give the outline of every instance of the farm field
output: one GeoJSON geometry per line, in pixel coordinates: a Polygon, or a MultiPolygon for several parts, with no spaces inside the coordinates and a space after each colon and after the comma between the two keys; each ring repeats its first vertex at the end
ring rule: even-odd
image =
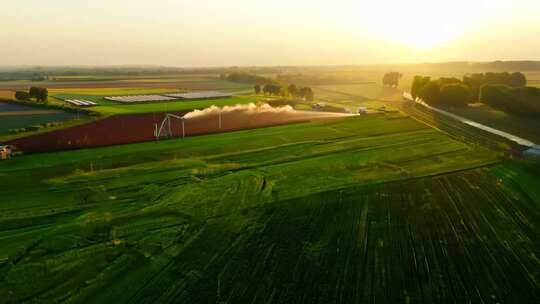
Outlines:
{"type": "Polygon", "coordinates": [[[354,84],[332,85],[323,85],[315,86],[313,89],[317,98],[327,99],[332,100],[356,100],[373,99],[378,98],[382,94],[383,88],[380,84],[376,83],[366,83],[362,84],[354,84]]]}
{"type": "Polygon", "coordinates": [[[410,118],[391,119],[383,115],[366,116],[282,126],[156,142],[93,149],[22,156],[0,166],[1,190],[4,204],[0,204],[0,297],[10,302],[154,302],[243,303],[247,302],[300,303],[476,302],[539,302],[539,235],[535,232],[540,219],[537,185],[539,170],[512,162],[502,162],[499,154],[480,146],[465,144],[410,118]]]}
{"type": "Polygon", "coordinates": [[[121,1],[2,1],[0,68],[0,304],[500,304],[540,304],[540,39],[540,0],[374,1],[289,1],[129,0],[121,1]]]}
{"type": "Polygon", "coordinates": [[[82,99],[98,103],[98,106],[92,107],[92,111],[105,115],[137,114],[144,113],[175,111],[181,111],[206,108],[213,105],[218,106],[241,104],[256,102],[256,99],[248,96],[239,96],[228,98],[224,98],[201,100],[188,100],[186,101],[180,100],[168,102],[159,102],[135,104],[124,104],[112,101],[105,100],[103,97],[119,95],[136,95],[155,94],[176,93],[168,89],[148,89],[134,88],[136,89],[121,90],[115,89],[111,90],[93,89],[89,90],[79,89],[71,91],[62,90],[61,92],[54,92],[52,96],[54,98],[52,102],[58,104],[65,104],[64,99],[82,99]]]}
{"type": "Polygon", "coordinates": [[[154,113],[123,115],[119,115],[108,117],[88,123],[46,133],[16,139],[6,142],[24,153],[43,152],[104,146],[124,144],[156,140],[156,131],[161,138],[193,136],[247,129],[261,128],[265,127],[318,120],[325,120],[345,117],[351,115],[336,113],[324,113],[312,111],[293,111],[290,107],[273,108],[268,106],[251,104],[247,105],[237,105],[227,108],[220,108],[214,107],[200,111],[186,111],[169,113],[186,118],[182,121],[172,118],[170,122],[163,121],[167,113],[154,113]]]}
{"type": "Polygon", "coordinates": [[[108,77],[91,77],[87,76],[77,77],[73,77],[66,79],[61,78],[57,81],[49,81],[35,82],[22,80],[16,81],[0,81],[0,90],[27,90],[29,87],[37,85],[46,87],[52,89],[73,89],[96,88],[109,89],[127,88],[125,89],[137,88],[172,89],[173,91],[178,89],[201,90],[206,90],[215,89],[229,91],[251,89],[252,85],[241,84],[220,79],[215,76],[209,76],[205,77],[189,75],[173,77],[167,77],[165,74],[160,76],[151,78],[145,77],[135,78],[120,76],[108,77]]]}
{"type": "Polygon", "coordinates": [[[22,105],[7,103],[0,103],[0,136],[9,134],[10,129],[24,128],[54,122],[62,122],[76,119],[78,114],[55,110],[48,110],[41,107],[33,107],[22,105]]]}
{"type": "Polygon", "coordinates": [[[247,96],[236,96],[238,97],[214,99],[165,102],[129,105],[117,103],[97,106],[92,108],[93,111],[106,115],[120,115],[127,114],[150,113],[173,111],[181,111],[206,108],[212,106],[212,105],[220,107],[230,105],[243,104],[257,102],[257,99],[247,96]]]}
{"type": "MultiPolygon", "coordinates": [[[[59,88],[50,90],[50,102],[54,104],[65,104],[64,99],[80,99],[94,102],[99,105],[90,109],[93,111],[105,115],[135,114],[174,111],[181,111],[206,108],[213,105],[220,106],[249,103],[257,100],[248,96],[240,96],[229,98],[201,100],[195,100],[145,103],[137,104],[124,104],[107,100],[103,97],[114,96],[164,94],[177,93],[180,89],[166,88],[144,87],[111,87],[107,88],[91,87],[81,87],[77,88],[59,88]]],[[[219,90],[220,86],[213,86],[208,82],[208,90],[219,90]]],[[[243,89],[247,86],[242,85],[243,89]]]]}

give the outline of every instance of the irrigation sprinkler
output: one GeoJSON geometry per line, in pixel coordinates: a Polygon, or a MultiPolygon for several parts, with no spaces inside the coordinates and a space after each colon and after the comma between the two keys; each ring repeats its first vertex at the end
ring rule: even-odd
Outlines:
{"type": "Polygon", "coordinates": [[[170,116],[168,118],[168,124],[169,136],[172,137],[173,135],[171,127],[171,123],[170,116]]]}
{"type": "Polygon", "coordinates": [[[161,123],[159,128],[157,128],[157,124],[155,125],[156,129],[155,134],[156,140],[159,140],[164,134],[165,133],[167,137],[172,138],[173,136],[171,121],[171,119],[177,119],[181,121],[182,127],[182,138],[185,138],[185,118],[181,116],[176,115],[167,113],[165,117],[161,123]],[[165,128],[167,131],[163,132],[165,128]]]}

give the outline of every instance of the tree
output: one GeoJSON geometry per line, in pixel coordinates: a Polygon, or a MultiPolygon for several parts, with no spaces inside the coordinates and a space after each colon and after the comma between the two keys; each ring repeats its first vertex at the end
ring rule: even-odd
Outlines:
{"type": "Polygon", "coordinates": [[[285,97],[289,95],[288,87],[284,86],[280,86],[279,95],[285,97]]]}
{"type": "Polygon", "coordinates": [[[17,91],[15,94],[15,98],[22,101],[29,100],[30,96],[28,92],[21,91],[17,91]]]}
{"type": "Polygon", "coordinates": [[[45,88],[40,88],[40,89],[36,98],[37,102],[43,102],[43,103],[47,102],[48,98],[48,90],[45,88]]]}
{"type": "Polygon", "coordinates": [[[386,73],[383,77],[383,85],[386,86],[395,87],[399,86],[399,81],[402,77],[402,74],[397,72],[388,72],[390,73],[386,73]]]}
{"type": "Polygon", "coordinates": [[[46,102],[48,98],[48,90],[45,88],[35,87],[31,87],[29,91],[29,97],[31,98],[35,98],[37,102],[46,102]]]}
{"type": "Polygon", "coordinates": [[[314,94],[313,90],[309,87],[304,87],[299,90],[299,92],[298,96],[304,98],[309,101],[313,101],[314,99],[314,94]]]}
{"type": "Polygon", "coordinates": [[[430,81],[430,77],[425,77],[417,75],[417,76],[414,77],[411,89],[411,94],[414,100],[415,99],[419,97],[420,97],[420,93],[425,85],[430,81]]]}
{"type": "Polygon", "coordinates": [[[431,104],[435,104],[439,102],[440,92],[440,86],[438,81],[429,81],[421,90],[419,94],[419,97],[425,102],[431,104]]]}
{"type": "Polygon", "coordinates": [[[527,82],[527,80],[524,74],[520,72],[515,72],[510,75],[509,84],[510,86],[515,87],[522,87],[526,86],[527,82]]]}
{"type": "Polygon", "coordinates": [[[274,84],[265,84],[263,88],[263,92],[264,94],[273,95],[280,95],[282,88],[282,86],[274,84]]]}
{"type": "Polygon", "coordinates": [[[38,87],[31,87],[29,90],[29,94],[30,98],[37,98],[37,97],[39,93],[40,88],[38,87]]]}
{"type": "Polygon", "coordinates": [[[459,84],[463,82],[459,79],[454,77],[447,78],[445,77],[441,77],[439,80],[439,83],[442,89],[442,86],[450,84],[459,84]]]}
{"type": "Polygon", "coordinates": [[[439,93],[438,103],[442,105],[455,106],[467,106],[471,99],[471,91],[469,87],[465,85],[457,83],[453,83],[451,84],[447,84],[440,87],[440,95],[439,93]]]}
{"type": "Polygon", "coordinates": [[[254,86],[255,94],[259,95],[261,92],[261,86],[258,84],[254,86]]]}
{"type": "Polygon", "coordinates": [[[471,100],[474,101],[478,101],[479,99],[480,89],[485,83],[485,79],[484,74],[478,73],[474,73],[476,74],[466,75],[463,78],[463,83],[468,86],[471,90],[471,100]]]}
{"type": "Polygon", "coordinates": [[[288,91],[291,96],[296,97],[298,94],[298,89],[295,84],[290,84],[288,87],[288,91]]]}
{"type": "Polygon", "coordinates": [[[262,76],[251,74],[244,72],[234,72],[226,76],[226,80],[233,82],[244,83],[254,84],[275,83],[275,81],[271,79],[262,76]]]}

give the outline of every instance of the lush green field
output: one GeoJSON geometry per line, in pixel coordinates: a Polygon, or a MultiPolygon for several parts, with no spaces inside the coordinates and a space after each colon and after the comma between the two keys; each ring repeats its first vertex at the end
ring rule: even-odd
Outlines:
{"type": "MultiPolygon", "coordinates": [[[[173,111],[177,111],[206,108],[213,105],[220,106],[257,102],[257,99],[249,97],[237,97],[222,99],[216,99],[185,101],[158,102],[139,104],[124,104],[107,100],[103,98],[109,96],[135,95],[177,93],[179,89],[163,88],[156,88],[148,87],[144,88],[136,87],[100,88],[92,87],[70,88],[52,89],[50,101],[55,104],[66,104],[63,100],[70,99],[80,99],[92,101],[98,103],[98,106],[89,109],[104,115],[129,114],[158,112],[173,111]]],[[[200,80],[209,89],[218,90],[222,87],[214,81],[210,82],[206,78],[206,81],[200,80]]],[[[241,89],[247,89],[246,85],[240,85],[234,90],[241,89]]]]}
{"type": "Polygon", "coordinates": [[[249,97],[231,97],[233,98],[211,99],[205,100],[183,101],[164,102],[128,105],[120,104],[112,104],[93,107],[92,110],[106,115],[115,114],[127,114],[146,113],[157,112],[178,111],[207,108],[213,105],[221,107],[223,106],[249,103],[258,101],[258,99],[249,97]]]}
{"type": "MultiPolygon", "coordinates": [[[[501,154],[484,146],[499,148],[499,142],[461,124],[405,104],[376,100],[390,96],[379,84],[357,84],[381,79],[384,71],[359,71],[354,68],[329,68],[324,75],[345,80],[343,84],[313,85],[317,101],[323,98],[329,106],[344,107],[356,111],[360,105],[374,111],[385,105],[388,110],[405,109],[414,119],[399,112],[340,119],[121,146],[21,156],[0,164],[0,303],[72,302],[77,303],[534,303],[540,303],[540,201],[538,165],[504,160],[501,154]]],[[[63,103],[59,98],[81,98],[101,103],[91,109],[105,115],[173,111],[256,102],[264,97],[236,97],[227,99],[126,105],[105,101],[103,96],[169,93],[179,89],[250,90],[251,86],[218,80],[215,75],[170,76],[163,77],[62,76],[50,83],[88,83],[79,87],[51,88],[51,103],[63,103]]],[[[413,73],[407,72],[401,84],[407,86],[413,73]]],[[[301,102],[296,106],[308,109],[311,105],[301,102]]]]}
{"type": "Polygon", "coordinates": [[[538,301],[538,224],[540,220],[538,194],[534,189],[540,173],[535,169],[524,171],[519,164],[501,164],[499,155],[482,147],[466,145],[409,118],[390,119],[383,115],[282,126],[175,140],[105,148],[23,156],[0,165],[2,203],[0,207],[0,298],[10,302],[57,302],[62,301],[92,303],[130,302],[233,303],[260,302],[284,303],[373,302],[380,303],[487,302],[491,301],[533,303],[538,301]]]}
{"type": "Polygon", "coordinates": [[[332,85],[322,85],[313,87],[316,97],[319,98],[333,100],[347,100],[370,99],[378,98],[383,93],[383,89],[381,85],[377,83],[368,83],[364,84],[354,84],[332,85]]]}
{"type": "Polygon", "coordinates": [[[221,106],[250,103],[259,101],[258,99],[253,97],[243,96],[228,98],[201,100],[196,100],[184,101],[180,100],[167,102],[161,102],[134,104],[125,104],[104,100],[104,96],[79,94],[57,94],[53,96],[58,99],[54,103],[62,103],[62,99],[80,99],[94,101],[100,105],[93,107],[89,109],[104,115],[130,114],[145,113],[173,111],[178,111],[207,108],[213,105],[217,106],[221,106]]]}

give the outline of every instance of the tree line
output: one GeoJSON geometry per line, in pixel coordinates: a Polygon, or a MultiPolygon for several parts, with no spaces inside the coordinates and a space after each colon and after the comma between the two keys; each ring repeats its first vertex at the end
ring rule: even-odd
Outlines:
{"type": "Polygon", "coordinates": [[[508,73],[509,72],[497,73],[493,73],[490,72],[486,73],[479,73],[463,76],[463,82],[471,88],[472,97],[475,101],[479,99],[480,93],[480,89],[485,85],[505,85],[511,87],[523,87],[527,85],[527,80],[524,74],[520,72],[508,73]]]}
{"type": "Polygon", "coordinates": [[[411,94],[414,99],[419,98],[429,104],[437,105],[460,106],[465,106],[471,103],[479,101],[482,88],[489,85],[501,85],[510,88],[523,88],[527,82],[525,75],[519,72],[511,73],[504,72],[502,73],[479,73],[464,76],[461,80],[457,78],[447,78],[443,77],[437,80],[433,80],[429,77],[421,76],[415,76],[412,83],[411,94]]]}
{"type": "Polygon", "coordinates": [[[24,91],[17,91],[15,94],[15,98],[18,100],[23,101],[27,101],[29,100],[34,99],[39,103],[43,103],[47,102],[48,98],[48,92],[47,88],[37,87],[31,87],[28,92],[24,91]]]}
{"type": "Polygon", "coordinates": [[[485,85],[481,88],[480,97],[482,102],[500,110],[510,113],[522,116],[533,116],[540,117],[540,89],[536,87],[513,87],[505,85],[499,85],[495,84],[493,85],[485,85]]]}
{"type": "Polygon", "coordinates": [[[266,95],[282,96],[285,97],[290,96],[298,98],[303,98],[309,101],[314,101],[314,93],[311,87],[302,87],[298,88],[295,84],[291,84],[287,86],[279,84],[271,84],[266,84],[263,86],[256,84],[254,88],[256,94],[264,93],[266,95]]]}
{"type": "Polygon", "coordinates": [[[279,78],[281,81],[257,75],[244,72],[234,72],[227,75],[224,74],[220,75],[221,79],[234,82],[255,84],[254,90],[257,95],[263,93],[266,95],[281,96],[285,97],[290,96],[297,98],[303,98],[309,101],[314,100],[314,93],[311,87],[298,87],[294,84],[288,84],[290,85],[283,84],[283,78],[279,78]]]}

